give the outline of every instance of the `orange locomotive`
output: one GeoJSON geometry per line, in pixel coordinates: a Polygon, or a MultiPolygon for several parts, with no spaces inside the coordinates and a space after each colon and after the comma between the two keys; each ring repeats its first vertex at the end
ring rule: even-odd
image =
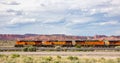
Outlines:
{"type": "Polygon", "coordinates": [[[70,41],[72,40],[64,41],[53,40],[47,41],[33,41],[23,40],[19,40],[21,41],[16,41],[15,47],[22,47],[26,45],[38,46],[43,47],[48,47],[59,46],[68,47],[72,47],[78,45],[85,47],[89,47],[93,46],[96,47],[111,47],[112,45],[112,47],[116,46],[120,46],[120,40],[109,40],[111,41],[105,40],[76,40],[70,41]]]}
{"type": "Polygon", "coordinates": [[[51,46],[51,47],[56,46],[72,46],[72,41],[61,41],[55,40],[52,40],[48,41],[44,41],[42,42],[42,46],[48,47],[51,46]]]}
{"type": "Polygon", "coordinates": [[[109,43],[110,46],[120,46],[120,40],[110,40],[109,43]]]}
{"type": "Polygon", "coordinates": [[[75,43],[76,41],[76,45],[80,45],[84,47],[109,47],[110,45],[109,41],[105,40],[76,40],[75,43]]]}
{"type": "Polygon", "coordinates": [[[16,47],[22,47],[27,45],[38,46],[43,47],[47,47],[60,46],[70,46],[68,47],[72,46],[72,41],[60,41],[56,40],[44,41],[34,41],[22,40],[18,40],[20,41],[16,41],[15,46],[16,47]]]}
{"type": "Polygon", "coordinates": [[[15,46],[16,47],[22,47],[26,45],[39,46],[43,45],[42,44],[42,41],[34,41],[22,40],[18,40],[20,41],[16,41],[15,46]]]}

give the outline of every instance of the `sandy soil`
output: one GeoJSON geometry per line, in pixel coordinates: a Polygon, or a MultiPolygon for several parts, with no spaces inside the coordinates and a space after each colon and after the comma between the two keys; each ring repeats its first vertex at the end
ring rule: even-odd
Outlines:
{"type": "Polygon", "coordinates": [[[0,54],[7,54],[5,55],[16,54],[27,55],[31,55],[44,56],[58,56],[56,55],[63,56],[75,56],[88,57],[98,57],[96,58],[101,57],[114,58],[120,57],[120,52],[0,52],[0,54]]]}

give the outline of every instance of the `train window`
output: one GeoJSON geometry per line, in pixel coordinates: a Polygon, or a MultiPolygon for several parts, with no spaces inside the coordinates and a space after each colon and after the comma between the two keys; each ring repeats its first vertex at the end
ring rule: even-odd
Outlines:
{"type": "Polygon", "coordinates": [[[58,40],[49,40],[51,41],[47,41],[50,42],[58,42],[58,40]]]}
{"type": "Polygon", "coordinates": [[[86,40],[86,42],[99,42],[99,40],[86,40]]]}
{"type": "Polygon", "coordinates": [[[111,42],[119,42],[117,41],[108,41],[111,42]]]}
{"type": "Polygon", "coordinates": [[[34,41],[37,42],[43,42],[41,41],[34,41]]]}
{"type": "Polygon", "coordinates": [[[65,41],[68,42],[73,42],[71,41],[65,41]]]}
{"type": "Polygon", "coordinates": [[[81,40],[77,40],[74,42],[86,42],[82,40],[81,40]]]}

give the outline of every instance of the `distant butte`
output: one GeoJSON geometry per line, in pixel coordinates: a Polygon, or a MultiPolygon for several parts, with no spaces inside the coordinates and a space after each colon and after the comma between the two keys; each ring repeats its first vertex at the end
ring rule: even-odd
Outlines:
{"type": "Polygon", "coordinates": [[[106,40],[120,40],[120,36],[110,36],[102,35],[88,36],[76,36],[61,34],[55,34],[47,35],[33,34],[26,34],[22,35],[18,34],[0,34],[0,40],[101,40],[105,39],[106,40]]]}

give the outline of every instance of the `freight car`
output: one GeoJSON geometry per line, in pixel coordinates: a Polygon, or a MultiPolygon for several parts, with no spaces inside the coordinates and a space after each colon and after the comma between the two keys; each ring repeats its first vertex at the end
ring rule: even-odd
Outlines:
{"type": "Polygon", "coordinates": [[[78,45],[82,46],[83,47],[111,47],[120,46],[120,40],[108,40],[110,41],[106,40],[74,40],[60,41],[56,40],[42,41],[33,41],[23,40],[19,40],[21,41],[16,41],[15,47],[23,47],[27,45],[37,46],[42,47],[52,47],[57,46],[68,47],[72,47],[78,45]]]}

